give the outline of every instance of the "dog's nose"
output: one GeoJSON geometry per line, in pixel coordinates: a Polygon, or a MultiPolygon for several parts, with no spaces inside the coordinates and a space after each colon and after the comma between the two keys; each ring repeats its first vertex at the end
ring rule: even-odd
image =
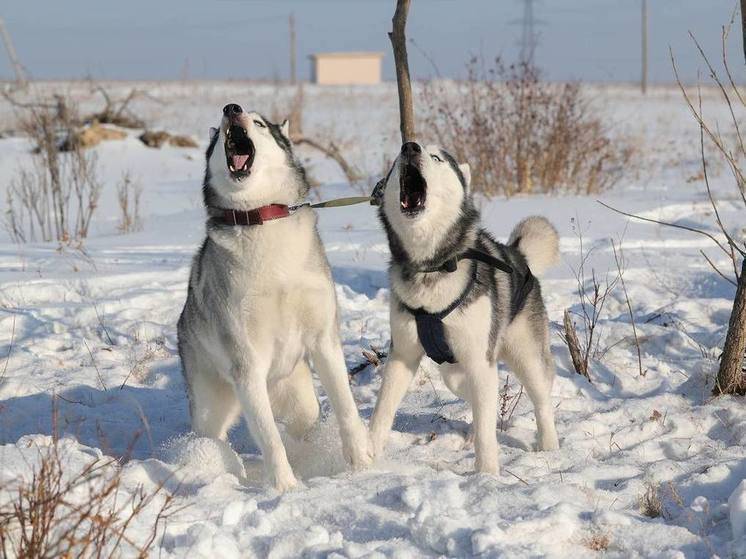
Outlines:
{"type": "Polygon", "coordinates": [[[237,115],[242,113],[242,109],[240,105],[232,103],[225,106],[223,110],[224,115],[229,116],[237,115]]]}
{"type": "Polygon", "coordinates": [[[415,142],[407,142],[402,145],[401,152],[404,155],[413,155],[421,153],[421,147],[415,142]]]}

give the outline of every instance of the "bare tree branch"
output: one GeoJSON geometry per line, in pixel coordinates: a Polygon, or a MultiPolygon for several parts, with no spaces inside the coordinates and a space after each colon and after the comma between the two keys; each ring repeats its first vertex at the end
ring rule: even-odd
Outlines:
{"type": "MultiPolygon", "coordinates": [[[[597,199],[597,202],[608,209],[625,216],[647,222],[670,227],[685,230],[705,236],[714,242],[726,255],[730,256],[729,252],[718,239],[711,234],[703,230],[687,226],[653,219],[625,212],[609,205],[597,199]]],[[[733,247],[742,254],[746,254],[738,246],[733,247]]]]}
{"type": "Polygon", "coordinates": [[[700,249],[700,253],[715,272],[728,282],[737,287],[737,282],[732,279],[728,277],[719,269],[717,267],[707,255],[704,251],[700,249]]]}
{"type": "Polygon", "coordinates": [[[354,183],[359,181],[362,177],[360,172],[346,160],[335,143],[331,141],[327,144],[321,142],[303,135],[296,135],[290,139],[294,144],[301,145],[305,144],[319,151],[337,163],[345,175],[349,183],[354,183]]]}
{"type": "MultiPolygon", "coordinates": [[[[703,127],[704,131],[710,139],[724,156],[736,179],[736,185],[745,207],[746,205],[746,178],[734,158],[732,154],[724,144],[721,137],[713,133],[705,121],[702,114],[696,110],[679,76],[672,49],[669,47],[669,52],[675,77],[678,85],[691,112],[697,122],[703,127]]],[[[711,66],[700,46],[697,44],[698,49],[707,62],[708,67],[711,69],[711,77],[718,83],[733,116],[732,104],[729,97],[711,66]]]]}

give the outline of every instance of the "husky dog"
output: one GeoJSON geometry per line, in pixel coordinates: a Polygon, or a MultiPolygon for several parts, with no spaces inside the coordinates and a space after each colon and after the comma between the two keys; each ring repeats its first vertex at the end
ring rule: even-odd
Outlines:
{"type": "Polygon", "coordinates": [[[383,185],[379,215],[388,237],[391,254],[390,270],[391,294],[390,318],[392,346],[370,428],[375,453],[381,455],[396,414],[396,410],[425,354],[437,362],[447,388],[471,404],[477,472],[498,473],[498,447],[496,433],[498,398],[497,359],[504,359],[522,383],[534,406],[538,429],[538,447],[541,451],[559,448],[550,396],[555,372],[549,345],[548,321],[539,285],[533,274],[539,275],[559,260],[558,234],[548,221],[540,217],[530,217],[518,224],[506,246],[497,242],[479,225],[479,216],[469,192],[470,174],[468,165],[458,165],[450,155],[437,147],[406,142],[383,185]]]}
{"type": "Polygon", "coordinates": [[[193,261],[185,305],[178,323],[178,346],[188,389],[193,430],[199,435],[223,440],[241,412],[262,454],[267,472],[276,489],[283,491],[297,485],[275,419],[285,423],[290,434],[298,438],[316,423],[319,410],[308,362],[310,358],[331,401],[338,420],[345,457],[355,469],[367,466],[372,458],[368,435],[352,396],[338,332],[336,297],[330,270],[316,226],[316,216],[311,209],[300,204],[309,190],[304,171],[294,155],[288,137],[287,121],[281,125],[272,124],[256,112],[245,112],[237,103],[225,106],[220,127],[211,131],[203,193],[208,214],[206,238],[193,261]]]}

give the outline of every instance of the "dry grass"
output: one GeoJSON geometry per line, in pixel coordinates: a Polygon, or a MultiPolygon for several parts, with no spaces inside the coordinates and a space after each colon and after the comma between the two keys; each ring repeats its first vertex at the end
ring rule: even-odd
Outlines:
{"type": "Polygon", "coordinates": [[[138,181],[134,180],[129,171],[123,174],[117,188],[117,197],[120,210],[120,216],[118,226],[118,230],[123,234],[140,231],[142,227],[142,222],[140,214],[140,203],[142,192],[142,184],[138,181]]]}
{"type": "Polygon", "coordinates": [[[6,204],[4,225],[14,242],[41,241],[56,240],[62,242],[81,241],[87,237],[91,219],[97,207],[103,186],[98,177],[96,155],[85,152],[84,147],[78,139],[78,127],[79,118],[76,107],[60,96],[56,96],[54,103],[40,101],[21,106],[20,127],[35,145],[31,165],[27,168],[19,169],[6,192],[6,204]]]}
{"type": "Polygon", "coordinates": [[[510,375],[506,374],[505,382],[499,392],[499,399],[500,403],[499,414],[499,427],[500,431],[504,432],[508,425],[523,394],[523,386],[519,384],[518,390],[511,390],[510,375]]]}
{"type": "Polygon", "coordinates": [[[474,57],[467,66],[468,79],[455,90],[441,82],[432,82],[426,85],[422,99],[424,130],[435,138],[461,162],[468,162],[472,168],[472,176],[477,178],[473,186],[474,190],[489,196],[561,191],[593,193],[613,185],[630,165],[633,152],[631,144],[620,138],[612,138],[605,124],[581,94],[579,83],[561,84],[541,81],[537,68],[527,64],[506,65],[498,57],[491,68],[482,60],[474,57]]]}
{"type": "Polygon", "coordinates": [[[645,487],[645,491],[638,498],[638,506],[641,513],[645,516],[651,518],[658,518],[664,516],[664,508],[663,501],[660,494],[659,485],[651,482],[646,482],[645,487]]]}
{"type": "Polygon", "coordinates": [[[597,532],[593,534],[584,540],[583,543],[587,548],[593,551],[606,551],[611,543],[611,539],[609,535],[604,533],[597,532]]]}
{"type": "Polygon", "coordinates": [[[160,526],[168,517],[176,512],[175,495],[167,492],[162,483],[150,492],[142,488],[128,495],[122,486],[121,470],[116,459],[96,459],[72,472],[57,440],[49,447],[39,448],[39,461],[32,468],[28,479],[17,479],[0,488],[0,494],[9,496],[0,505],[0,556],[26,558],[91,557],[97,558],[126,556],[145,557],[156,541],[160,526]],[[134,535],[132,525],[147,510],[154,517],[149,529],[134,535]]]}

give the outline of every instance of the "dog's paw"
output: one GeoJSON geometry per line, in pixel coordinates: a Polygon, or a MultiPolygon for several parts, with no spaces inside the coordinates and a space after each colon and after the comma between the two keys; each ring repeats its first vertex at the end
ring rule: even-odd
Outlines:
{"type": "Polygon", "coordinates": [[[361,422],[354,435],[349,437],[344,445],[344,450],[345,458],[351,466],[353,470],[361,470],[369,467],[372,463],[375,457],[373,444],[365,426],[361,422]]]}
{"type": "Polygon", "coordinates": [[[374,459],[379,459],[383,457],[385,451],[385,447],[387,435],[386,433],[382,433],[378,431],[371,430],[370,436],[371,446],[371,451],[374,459]]]}
{"type": "Polygon", "coordinates": [[[538,445],[538,451],[551,451],[559,449],[559,443],[556,438],[552,440],[540,441],[538,445]]]}
{"type": "Polygon", "coordinates": [[[478,473],[488,474],[496,476],[499,475],[500,470],[498,461],[490,459],[486,460],[477,458],[475,462],[475,472],[478,473]]]}
{"type": "Polygon", "coordinates": [[[297,487],[298,482],[291,469],[289,467],[285,468],[279,468],[271,474],[272,483],[275,489],[280,493],[284,493],[297,487]]]}
{"type": "Polygon", "coordinates": [[[559,441],[555,431],[547,434],[543,434],[538,437],[538,441],[537,450],[542,451],[550,451],[559,449],[559,441]]]}

